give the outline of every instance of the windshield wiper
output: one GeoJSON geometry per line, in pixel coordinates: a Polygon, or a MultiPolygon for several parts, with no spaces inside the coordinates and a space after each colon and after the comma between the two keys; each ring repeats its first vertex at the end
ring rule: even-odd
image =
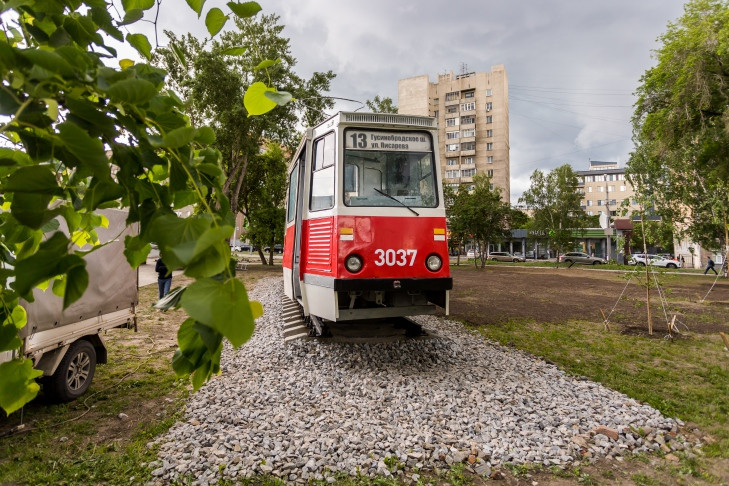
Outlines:
{"type": "Polygon", "coordinates": [[[391,195],[385,192],[373,187],[373,190],[397,202],[409,210],[417,216],[419,216],[419,213],[418,213],[410,207],[402,202],[391,195]]]}

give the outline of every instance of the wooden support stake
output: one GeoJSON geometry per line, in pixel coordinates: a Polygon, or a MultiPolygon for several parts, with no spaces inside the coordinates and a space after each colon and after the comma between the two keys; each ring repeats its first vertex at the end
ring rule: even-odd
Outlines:
{"type": "Polygon", "coordinates": [[[602,309],[599,309],[601,313],[603,318],[603,322],[605,329],[605,330],[610,331],[609,323],[608,322],[604,312],[602,309]]]}
{"type": "Polygon", "coordinates": [[[729,339],[725,333],[723,332],[721,332],[719,333],[723,340],[725,345],[725,349],[729,351],[729,339]]]}

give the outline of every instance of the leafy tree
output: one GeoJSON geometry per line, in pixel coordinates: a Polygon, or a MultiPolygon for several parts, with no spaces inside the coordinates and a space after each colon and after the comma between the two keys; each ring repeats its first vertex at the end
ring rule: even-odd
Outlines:
{"type": "Polygon", "coordinates": [[[642,178],[645,182],[639,189],[644,198],[652,204],[660,215],[675,223],[678,232],[709,248],[729,247],[729,98],[729,72],[726,68],[729,62],[729,7],[725,0],[692,0],[686,3],[683,16],[670,25],[660,39],[662,46],[655,52],[656,66],[646,71],[637,90],[638,97],[633,118],[633,130],[636,149],[630,160],[627,173],[634,179],[642,178]]]}
{"type": "Polygon", "coordinates": [[[509,219],[511,210],[508,204],[502,201],[499,188],[490,189],[491,179],[483,174],[476,174],[473,179],[473,188],[470,192],[465,185],[461,185],[456,193],[452,196],[452,200],[448,210],[448,219],[451,233],[463,238],[467,235],[475,241],[479,248],[479,254],[475,262],[476,266],[480,262],[482,269],[485,265],[486,257],[485,252],[490,242],[501,241],[509,236],[509,219]]]}
{"type": "MultiPolygon", "coordinates": [[[[84,294],[89,278],[77,241],[99,242],[94,229],[106,224],[96,209],[111,207],[128,208],[128,223],[139,223],[140,235],[125,239],[127,260],[135,267],[146,260],[152,242],[158,243],[162,257],[170,267],[179,267],[196,281],[170,297],[191,316],[181,326],[173,366],[179,375],[191,375],[196,389],[218,370],[223,337],[238,347],[250,337],[260,307],[249,303],[244,286],[230,271],[230,250],[226,240],[232,235],[234,220],[223,186],[225,177],[220,165],[220,152],[209,146],[215,141],[215,132],[206,126],[190,126],[179,97],[164,89],[166,72],[147,63],[117,58],[117,51],[105,43],[110,38],[132,45],[147,62],[151,57],[151,46],[144,34],[122,33],[154,6],[155,0],[124,0],[124,19],[113,19],[111,2],[102,0],[70,1],[27,0],[3,3],[0,48],[0,114],[4,115],[0,133],[5,144],[0,150],[0,262],[0,352],[20,349],[22,343],[18,332],[28,321],[19,299],[32,300],[32,288],[50,285],[67,306],[84,294]],[[187,219],[178,218],[173,210],[194,203],[200,210],[187,219]],[[68,234],[57,230],[62,217],[69,230],[68,234]],[[118,59],[118,69],[103,63],[118,59]]],[[[0,406],[9,414],[33,398],[38,390],[31,360],[20,358],[0,364],[0,406]]],[[[215,7],[206,12],[206,25],[211,36],[217,34],[230,16],[243,18],[255,15],[261,8],[256,2],[230,3],[228,15],[215,7]]],[[[248,93],[244,101],[249,113],[262,114],[291,97],[266,84],[248,93]]],[[[204,2],[189,1],[200,15],[204,2]]]]}
{"type": "Polygon", "coordinates": [[[531,219],[527,213],[518,209],[512,208],[510,210],[510,225],[511,229],[525,229],[531,226],[530,225],[531,219]]]}
{"type": "MultiPolygon", "coordinates": [[[[297,61],[290,53],[290,40],[281,36],[283,26],[278,24],[279,16],[267,15],[259,18],[235,18],[235,30],[224,32],[218,40],[201,40],[191,34],[179,37],[170,32],[165,32],[170,39],[170,48],[160,49],[156,61],[170,72],[169,84],[184,100],[193,124],[208,123],[214,130],[216,137],[214,145],[223,154],[222,166],[225,174],[224,193],[230,202],[230,209],[235,214],[241,209],[239,205],[247,174],[266,140],[276,141],[292,153],[300,137],[296,125],[310,126],[324,120],[326,109],[333,107],[333,100],[320,94],[327,91],[334,76],[333,72],[314,73],[310,79],[304,80],[293,71],[297,61]],[[243,102],[253,88],[257,89],[265,81],[284,89],[295,98],[289,104],[264,117],[251,117],[243,102]],[[189,61],[185,66],[179,62],[180,51],[189,61]]],[[[247,211],[254,211],[257,205],[250,205],[247,211]]]]}
{"type": "Polygon", "coordinates": [[[254,156],[248,173],[243,185],[240,197],[240,206],[243,213],[248,219],[249,223],[248,236],[253,244],[258,246],[258,250],[262,263],[273,264],[274,245],[283,243],[285,219],[285,209],[283,205],[286,193],[287,183],[287,160],[280,145],[269,141],[266,152],[254,156]],[[270,248],[267,262],[262,250],[266,245],[270,248]]]}
{"type": "Polygon", "coordinates": [[[524,192],[519,201],[523,203],[533,212],[532,227],[536,230],[543,231],[547,238],[551,247],[562,253],[569,251],[574,248],[575,242],[572,230],[584,228],[587,214],[580,207],[581,196],[576,190],[578,183],[577,175],[569,165],[565,164],[553,170],[546,174],[536,169],[530,178],[531,182],[530,188],[524,192]]]}
{"type": "Polygon", "coordinates": [[[367,100],[365,103],[366,107],[373,113],[397,113],[398,109],[391,98],[387,97],[381,99],[377,94],[373,100],[367,100]]]}
{"type": "Polygon", "coordinates": [[[674,242],[674,235],[672,223],[664,219],[659,220],[645,220],[642,225],[635,225],[633,232],[631,234],[630,243],[631,247],[640,248],[642,253],[644,250],[644,242],[646,248],[659,248],[664,252],[673,253],[674,242]]]}

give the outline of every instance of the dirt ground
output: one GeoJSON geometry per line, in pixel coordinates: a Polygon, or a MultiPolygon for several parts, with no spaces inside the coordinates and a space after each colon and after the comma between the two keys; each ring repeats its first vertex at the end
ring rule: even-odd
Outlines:
{"type": "MultiPolygon", "coordinates": [[[[609,324],[627,333],[647,333],[645,273],[626,273],[604,270],[596,270],[591,267],[529,267],[516,264],[489,265],[484,270],[476,270],[471,266],[450,267],[455,282],[450,299],[450,314],[476,325],[486,325],[513,320],[535,320],[543,322],[563,322],[570,319],[603,322],[601,311],[608,317],[609,324]]],[[[662,301],[666,302],[666,315],[671,319],[673,314],[677,315],[677,323],[683,324],[692,332],[703,334],[729,330],[729,282],[720,278],[711,289],[715,281],[713,275],[678,276],[665,273],[657,277],[663,298],[655,286],[650,292],[655,329],[665,330],[667,326],[662,301]]]]}
{"type": "MultiPolygon", "coordinates": [[[[506,264],[488,266],[483,270],[476,270],[471,266],[451,267],[455,285],[451,295],[451,317],[478,325],[487,325],[514,319],[538,320],[544,322],[563,322],[570,319],[591,320],[602,323],[601,309],[608,315],[611,324],[625,332],[645,334],[645,288],[616,272],[588,270],[580,267],[540,268],[506,264]]],[[[701,276],[677,278],[663,275],[662,282],[669,310],[694,333],[710,333],[729,330],[729,283],[720,279],[707,296],[715,278],[701,276]],[[706,303],[698,303],[705,295],[706,303]],[[716,322],[728,322],[722,326],[716,322]]],[[[657,457],[646,462],[632,461],[627,462],[605,461],[579,469],[564,478],[547,472],[523,472],[517,475],[505,469],[497,473],[496,481],[473,477],[473,484],[575,485],[580,484],[636,484],[634,477],[642,475],[658,481],[638,484],[675,484],[676,476],[656,474],[656,470],[665,467],[664,460],[657,457]]],[[[164,316],[151,308],[157,288],[153,285],[140,289],[139,332],[107,336],[116,352],[124,353],[131,346],[137,356],[153,354],[160,359],[155,366],[167,366],[175,347],[176,330],[185,316],[179,311],[164,316]]],[[[84,418],[95,423],[95,433],[86,433],[83,439],[86,444],[102,445],[112,442],[127,443],[140,427],[148,427],[149,423],[141,417],[168,415],[177,405],[171,396],[155,396],[147,399],[136,397],[136,407],[141,413],[135,413],[129,421],[120,422],[116,416],[97,412],[94,408],[87,409],[81,399],[68,407],[68,415],[88,414],[84,418]]],[[[257,278],[280,275],[280,266],[266,268],[252,264],[246,276],[246,285],[253,285],[257,278]]],[[[26,418],[30,423],[48,418],[43,411],[46,405],[42,396],[26,407],[26,418]]],[[[655,303],[656,327],[665,325],[658,292],[654,288],[650,294],[655,303]]],[[[17,420],[0,419],[0,432],[14,426],[17,420]]],[[[729,461],[718,461],[711,468],[729,469],[729,461]]],[[[101,373],[114,369],[112,364],[102,367],[101,373]]],[[[185,281],[180,278],[173,287],[185,281]]]]}

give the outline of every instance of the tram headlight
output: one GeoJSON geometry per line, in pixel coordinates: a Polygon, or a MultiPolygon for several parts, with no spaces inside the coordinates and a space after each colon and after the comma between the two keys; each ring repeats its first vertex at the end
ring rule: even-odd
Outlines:
{"type": "Polygon", "coordinates": [[[362,260],[359,256],[355,255],[351,255],[346,258],[345,262],[345,266],[348,271],[352,273],[358,273],[362,268],[363,264],[362,260]]]}
{"type": "Polygon", "coordinates": [[[436,272],[440,270],[442,266],[442,259],[438,255],[434,254],[428,257],[426,261],[426,265],[429,270],[433,272],[436,272]]]}

